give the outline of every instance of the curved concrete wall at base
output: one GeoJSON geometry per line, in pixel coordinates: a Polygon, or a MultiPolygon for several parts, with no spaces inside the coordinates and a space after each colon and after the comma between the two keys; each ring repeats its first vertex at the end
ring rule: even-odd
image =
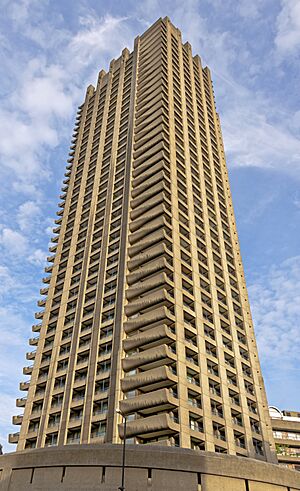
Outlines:
{"type": "MultiPolygon", "coordinates": [[[[270,491],[300,491],[300,473],[276,465],[245,458],[178,448],[128,445],[126,453],[125,491],[270,491]]],[[[121,483],[122,446],[109,444],[101,445],[90,444],[48,448],[11,453],[0,457],[0,491],[116,491],[121,483]]]]}

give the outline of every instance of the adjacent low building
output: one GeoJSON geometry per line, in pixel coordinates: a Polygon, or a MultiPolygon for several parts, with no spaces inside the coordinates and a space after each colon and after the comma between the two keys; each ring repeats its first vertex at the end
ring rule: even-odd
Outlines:
{"type": "Polygon", "coordinates": [[[293,411],[281,410],[273,406],[269,408],[276,450],[279,464],[300,471],[300,412],[293,411]]]}

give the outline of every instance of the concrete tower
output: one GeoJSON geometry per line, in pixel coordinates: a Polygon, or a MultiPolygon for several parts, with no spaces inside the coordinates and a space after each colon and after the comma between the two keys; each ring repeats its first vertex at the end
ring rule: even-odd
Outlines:
{"type": "Polygon", "coordinates": [[[24,407],[24,415],[13,417],[14,424],[21,424],[20,433],[10,435],[10,441],[18,444],[18,450],[79,443],[121,443],[123,435],[122,417],[115,411],[119,408],[127,418],[127,437],[131,443],[168,445],[250,457],[270,461],[275,459],[269,414],[251,318],[228,180],[219,118],[216,112],[210,73],[192,53],[190,44],[182,44],[180,31],[167,18],[159,20],[140,37],[136,38],[133,52],[124,49],[120,58],[111,62],[108,73],[100,72],[97,87],[89,86],[84,103],[79,108],[58,213],[47,273],[41,293],[45,298],[37,303],[44,309],[35,315],[39,322],[32,330],[38,335],[29,341],[36,348],[26,356],[33,363],[23,371],[31,380],[21,383],[21,389],[27,391],[27,397],[17,400],[17,407],[24,407]]]}

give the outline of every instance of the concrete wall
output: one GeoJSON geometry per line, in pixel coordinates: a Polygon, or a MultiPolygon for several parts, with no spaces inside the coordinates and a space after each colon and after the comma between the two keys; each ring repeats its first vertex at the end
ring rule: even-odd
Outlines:
{"type": "MultiPolygon", "coordinates": [[[[140,446],[128,445],[126,454],[125,491],[296,491],[300,490],[300,473],[286,469],[276,465],[245,458],[184,449],[153,446],[140,446]]],[[[116,491],[121,483],[122,446],[117,445],[93,445],[89,444],[49,448],[12,453],[0,457],[0,491],[116,491]]]]}

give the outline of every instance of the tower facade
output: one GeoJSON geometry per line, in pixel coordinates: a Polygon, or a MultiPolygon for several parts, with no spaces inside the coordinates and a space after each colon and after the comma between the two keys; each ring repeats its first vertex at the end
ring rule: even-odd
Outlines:
{"type": "Polygon", "coordinates": [[[21,389],[27,391],[27,398],[17,399],[17,406],[24,407],[24,414],[13,418],[14,424],[21,424],[20,433],[10,435],[10,442],[18,442],[18,449],[80,443],[119,442],[123,439],[122,417],[115,411],[119,408],[127,419],[127,438],[131,443],[169,445],[232,454],[274,461],[274,447],[266,397],[251,318],[234,217],[220,127],[209,70],[202,67],[199,56],[192,56],[190,44],[182,44],[180,31],[167,18],[159,20],[136,40],[132,54],[125,48],[120,58],[111,62],[108,74],[101,70],[96,88],[89,85],[84,103],[79,108],[58,213],[47,273],[41,293],[45,298],[37,303],[44,309],[36,314],[39,323],[32,327],[36,335],[29,343],[37,348],[26,356],[34,362],[23,371],[31,380],[21,383],[21,389]]]}

